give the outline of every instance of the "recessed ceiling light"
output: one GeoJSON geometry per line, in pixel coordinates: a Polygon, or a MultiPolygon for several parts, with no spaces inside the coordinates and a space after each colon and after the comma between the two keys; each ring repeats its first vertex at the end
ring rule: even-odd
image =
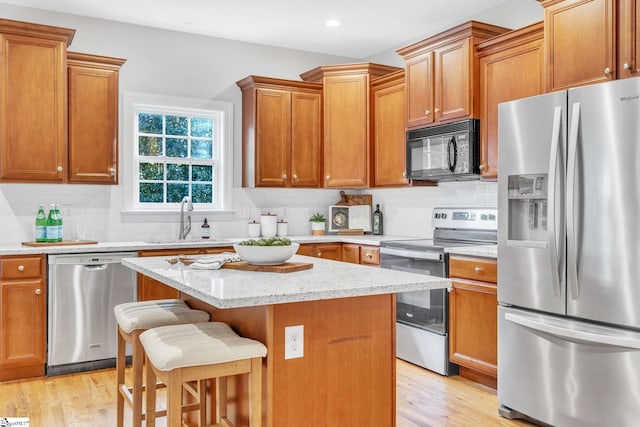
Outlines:
{"type": "Polygon", "coordinates": [[[328,20],[325,22],[325,26],[330,27],[336,27],[341,25],[341,23],[340,21],[335,19],[330,19],[332,20],[328,20]]]}

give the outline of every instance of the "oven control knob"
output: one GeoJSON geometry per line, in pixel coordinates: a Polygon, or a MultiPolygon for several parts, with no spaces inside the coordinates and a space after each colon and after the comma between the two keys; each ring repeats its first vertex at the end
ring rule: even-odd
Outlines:
{"type": "Polygon", "coordinates": [[[447,214],[446,213],[442,213],[441,216],[442,219],[446,219],[447,218],[447,214]]]}
{"type": "Polygon", "coordinates": [[[436,219],[438,219],[442,216],[438,213],[436,213],[435,216],[436,219]]]}

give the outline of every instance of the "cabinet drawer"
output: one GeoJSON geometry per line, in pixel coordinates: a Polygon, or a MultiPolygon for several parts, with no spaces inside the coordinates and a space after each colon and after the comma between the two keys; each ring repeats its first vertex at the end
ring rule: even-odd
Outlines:
{"type": "Polygon", "coordinates": [[[379,248],[375,247],[370,247],[360,246],[360,263],[363,264],[379,265],[379,248]]]}
{"type": "Polygon", "coordinates": [[[0,259],[0,278],[4,280],[9,279],[40,278],[43,274],[43,256],[31,256],[29,257],[4,257],[0,259]]]}
{"type": "Polygon", "coordinates": [[[478,258],[451,257],[449,261],[449,276],[487,282],[497,283],[497,263],[495,260],[478,258]]]}

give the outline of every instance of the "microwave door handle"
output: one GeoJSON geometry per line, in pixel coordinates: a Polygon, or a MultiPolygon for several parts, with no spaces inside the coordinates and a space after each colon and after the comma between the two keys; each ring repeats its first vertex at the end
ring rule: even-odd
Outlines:
{"type": "MultiPolygon", "coordinates": [[[[555,293],[559,296],[561,295],[561,290],[559,274],[559,267],[557,237],[555,209],[555,203],[557,188],[557,172],[560,146],[559,142],[560,138],[561,127],[562,107],[554,107],[552,135],[549,164],[548,201],[547,208],[548,222],[548,240],[549,254],[552,276],[552,285],[555,293]]],[[[564,236],[562,225],[560,228],[560,235],[564,236]]]]}
{"type": "Polygon", "coordinates": [[[447,147],[448,159],[448,164],[450,172],[454,172],[457,162],[457,144],[454,136],[452,136],[448,143],[447,147]]]}

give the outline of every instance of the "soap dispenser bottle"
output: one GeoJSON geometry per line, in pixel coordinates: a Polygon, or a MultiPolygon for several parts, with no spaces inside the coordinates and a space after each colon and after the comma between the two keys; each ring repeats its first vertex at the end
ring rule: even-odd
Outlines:
{"type": "Polygon", "coordinates": [[[209,239],[210,237],[210,226],[208,223],[206,217],[201,227],[202,228],[202,232],[201,235],[202,239],[209,239]]]}

